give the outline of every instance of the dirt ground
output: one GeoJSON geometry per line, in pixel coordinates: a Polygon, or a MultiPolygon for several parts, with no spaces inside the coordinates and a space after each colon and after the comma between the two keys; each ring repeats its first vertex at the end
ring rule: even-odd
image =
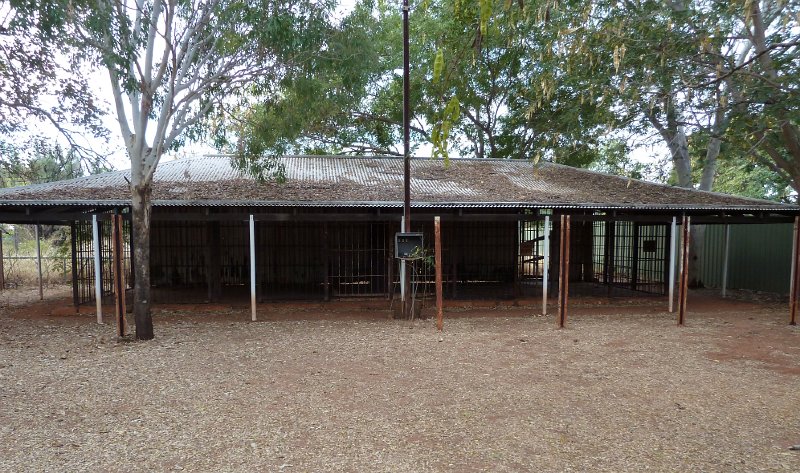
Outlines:
{"type": "Polygon", "coordinates": [[[659,299],[574,299],[566,329],[556,329],[554,316],[539,316],[539,305],[469,304],[448,308],[442,338],[429,320],[411,322],[392,320],[386,307],[361,303],[261,305],[258,322],[251,324],[246,307],[163,306],[155,315],[156,340],[148,342],[116,341],[113,325],[96,325],[93,314],[69,315],[67,298],[23,303],[8,295],[0,307],[0,470],[9,471],[587,471],[800,471],[800,452],[788,450],[800,440],[800,328],[789,326],[785,302],[740,294],[724,301],[708,291],[690,294],[688,325],[679,328],[659,299]]]}

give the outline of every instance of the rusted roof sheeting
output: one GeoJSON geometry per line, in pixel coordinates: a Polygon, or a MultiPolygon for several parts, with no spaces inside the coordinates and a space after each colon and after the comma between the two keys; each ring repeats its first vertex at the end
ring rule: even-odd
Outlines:
{"type": "MultiPolygon", "coordinates": [[[[453,159],[447,167],[442,161],[423,158],[412,159],[411,192],[415,207],[527,207],[609,209],[689,210],[696,209],[772,211],[800,211],[798,207],[716,193],[696,191],[635,180],[549,163],[535,164],[522,160],[453,159]]],[[[324,156],[295,156],[282,158],[287,174],[287,183],[260,183],[232,168],[229,158],[222,156],[205,156],[161,163],[156,171],[153,196],[155,206],[306,206],[333,207],[398,207],[402,201],[402,159],[324,156]]],[[[126,205],[130,202],[127,180],[130,171],[115,171],[99,175],[58,182],[0,190],[0,205],[126,205]]]]}

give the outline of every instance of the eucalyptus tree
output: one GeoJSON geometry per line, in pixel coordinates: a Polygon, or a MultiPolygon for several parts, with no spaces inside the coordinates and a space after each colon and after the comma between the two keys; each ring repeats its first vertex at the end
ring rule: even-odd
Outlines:
{"type": "Polygon", "coordinates": [[[732,125],[735,130],[733,136],[739,146],[790,184],[800,202],[800,0],[744,0],[731,7],[731,14],[741,35],[735,38],[738,46],[734,56],[720,58],[717,77],[711,83],[726,83],[735,91],[731,101],[736,109],[732,125]]]}
{"type": "MultiPolygon", "coordinates": [[[[134,309],[137,339],[150,339],[154,337],[150,305],[149,241],[152,203],[153,177],[164,153],[180,146],[188,139],[200,138],[210,125],[211,118],[225,119],[226,110],[259,94],[268,94],[286,69],[303,60],[304,47],[303,28],[325,20],[331,5],[325,1],[260,0],[244,2],[229,0],[95,0],[86,8],[66,11],[70,19],[69,30],[85,61],[102,69],[108,77],[116,121],[131,164],[132,225],[134,234],[134,260],[137,270],[134,292],[134,309]]],[[[268,161],[260,170],[276,171],[274,162],[268,161]]]]}

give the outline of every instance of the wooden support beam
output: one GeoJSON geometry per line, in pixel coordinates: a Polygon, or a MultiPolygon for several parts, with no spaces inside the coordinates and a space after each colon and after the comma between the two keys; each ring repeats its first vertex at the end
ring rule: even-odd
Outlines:
{"type": "Polygon", "coordinates": [[[443,311],[442,278],[442,258],[440,218],[441,217],[437,216],[434,219],[435,247],[435,274],[436,294],[437,316],[437,328],[440,333],[443,329],[443,311]]]}
{"type": "Polygon", "coordinates": [[[93,215],[92,223],[93,227],[93,242],[94,264],[95,295],[96,303],[96,317],[98,325],[103,323],[102,300],[102,264],[101,257],[100,228],[98,222],[97,215],[93,215]]]}
{"type": "Polygon", "coordinates": [[[117,337],[124,337],[126,334],[126,322],[125,318],[126,310],[126,292],[124,262],[123,220],[121,215],[115,214],[112,219],[112,271],[114,291],[115,311],[117,330],[117,337]]]}
{"type": "Polygon", "coordinates": [[[256,258],[255,251],[256,247],[255,240],[255,223],[253,215],[250,215],[249,222],[250,260],[250,291],[251,313],[251,321],[257,321],[256,310],[256,258]]]}
{"type": "MultiPolygon", "coordinates": [[[[78,272],[77,243],[78,236],[77,235],[77,226],[76,222],[71,222],[70,227],[71,260],[71,275],[72,293],[73,305],[77,313],[79,310],[79,306],[80,302],[79,297],[78,272]]],[[[1,244],[0,249],[1,251],[1,244]]]]}
{"type": "Polygon", "coordinates": [[[550,216],[545,216],[545,219],[543,233],[544,240],[543,247],[543,263],[542,302],[542,315],[547,315],[547,306],[549,277],[550,255],[550,216]]]}
{"type": "Polygon", "coordinates": [[[39,299],[43,301],[43,287],[42,266],[41,247],[40,236],[41,238],[40,224],[36,223],[35,228],[36,250],[37,273],[38,277],[38,283],[39,299]]]}
{"type": "Polygon", "coordinates": [[[800,293],[800,216],[795,218],[794,229],[793,250],[792,273],[792,277],[790,287],[790,325],[796,325],[798,316],[800,293]]]}
{"type": "Polygon", "coordinates": [[[678,315],[677,324],[681,326],[685,323],[686,304],[688,295],[689,267],[690,226],[691,224],[691,218],[684,215],[682,221],[681,273],[680,277],[678,303],[678,315]]]}
{"type": "Polygon", "coordinates": [[[559,277],[559,313],[558,322],[560,329],[565,327],[567,314],[569,283],[570,229],[570,215],[561,215],[560,242],[560,254],[559,277]]]}

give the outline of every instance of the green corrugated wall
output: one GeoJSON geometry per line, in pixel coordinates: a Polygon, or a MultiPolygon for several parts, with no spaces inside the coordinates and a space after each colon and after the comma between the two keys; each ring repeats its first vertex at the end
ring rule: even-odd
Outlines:
{"type": "MultiPolygon", "coordinates": [[[[751,225],[730,225],[730,248],[728,280],[728,289],[746,289],[788,294],[790,281],[793,224],[753,224],[751,225]]],[[[707,225],[705,233],[705,248],[700,267],[703,283],[708,287],[721,287],[724,252],[724,225],[707,225]]]]}

